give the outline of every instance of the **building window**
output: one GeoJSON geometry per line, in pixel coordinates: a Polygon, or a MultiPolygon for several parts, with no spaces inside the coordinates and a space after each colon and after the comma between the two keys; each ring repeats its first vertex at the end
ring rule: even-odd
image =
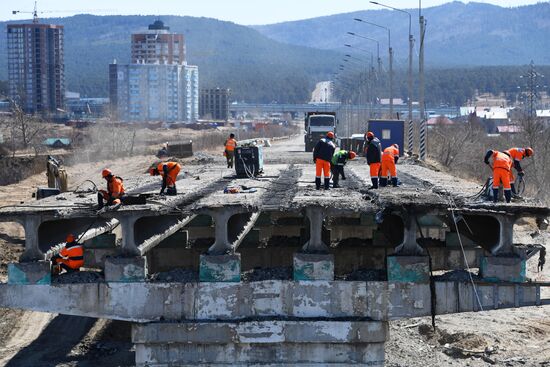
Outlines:
{"type": "Polygon", "coordinates": [[[389,129],[383,129],[382,132],[382,138],[383,140],[387,140],[391,139],[391,130],[389,129]]]}

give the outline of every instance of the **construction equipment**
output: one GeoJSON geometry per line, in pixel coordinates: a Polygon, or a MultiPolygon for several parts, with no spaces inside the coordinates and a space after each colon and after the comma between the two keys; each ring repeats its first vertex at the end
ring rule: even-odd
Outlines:
{"type": "Polygon", "coordinates": [[[238,146],[235,150],[235,166],[236,172],[238,177],[254,177],[258,175],[263,172],[263,145],[251,145],[249,146],[238,146]]]}

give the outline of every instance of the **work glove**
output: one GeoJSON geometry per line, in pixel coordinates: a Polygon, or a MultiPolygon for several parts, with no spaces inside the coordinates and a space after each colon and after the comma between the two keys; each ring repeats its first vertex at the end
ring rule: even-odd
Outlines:
{"type": "Polygon", "coordinates": [[[522,172],[518,172],[518,176],[522,178],[523,178],[525,174],[522,170],[522,172]]]}

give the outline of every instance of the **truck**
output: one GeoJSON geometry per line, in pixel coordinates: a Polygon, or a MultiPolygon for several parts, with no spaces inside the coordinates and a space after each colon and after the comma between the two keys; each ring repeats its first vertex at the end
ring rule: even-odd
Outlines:
{"type": "Polygon", "coordinates": [[[307,112],[305,116],[305,134],[304,139],[306,152],[311,152],[319,140],[329,132],[336,133],[336,126],[338,123],[336,116],[336,112],[307,112]]]}

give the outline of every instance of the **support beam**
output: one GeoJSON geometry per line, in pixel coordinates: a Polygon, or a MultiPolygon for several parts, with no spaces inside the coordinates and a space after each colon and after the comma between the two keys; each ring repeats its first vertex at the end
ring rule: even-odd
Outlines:
{"type": "Polygon", "coordinates": [[[122,232],[122,254],[126,256],[141,256],[141,253],[136,244],[135,239],[135,222],[141,217],[136,215],[127,215],[120,217],[120,221],[122,232]]]}
{"type": "Polygon", "coordinates": [[[25,250],[20,259],[21,262],[29,262],[33,261],[44,260],[45,254],[40,250],[39,243],[38,230],[43,220],[42,216],[38,215],[27,215],[19,222],[23,225],[25,233],[25,250]]]}
{"type": "Polygon", "coordinates": [[[234,252],[242,242],[247,235],[254,227],[257,221],[261,214],[261,212],[254,212],[256,213],[252,213],[249,220],[245,225],[243,229],[239,234],[237,238],[233,243],[232,246],[234,252]]]}
{"type": "Polygon", "coordinates": [[[231,244],[229,240],[228,231],[228,222],[231,216],[236,213],[228,209],[208,210],[208,214],[212,216],[214,220],[215,230],[215,242],[208,250],[208,255],[220,255],[232,252],[232,248],[231,244]]]}
{"type": "Polygon", "coordinates": [[[147,239],[142,243],[138,247],[141,255],[144,256],[148,252],[154,248],[163,241],[177,232],[188,224],[194,219],[196,218],[196,215],[191,215],[177,222],[160,233],[158,233],[147,239]]]}
{"type": "Polygon", "coordinates": [[[500,228],[499,231],[499,240],[497,244],[491,250],[492,255],[502,254],[507,254],[509,255],[514,254],[513,241],[513,229],[516,219],[516,217],[512,215],[502,214],[494,214],[493,217],[498,220],[500,228]]]}
{"type": "Polygon", "coordinates": [[[322,241],[322,231],[325,214],[321,207],[307,207],[305,211],[306,211],[306,215],[309,221],[310,231],[310,236],[309,240],[303,247],[303,251],[306,253],[313,253],[328,254],[328,248],[326,244],[322,241]]]}
{"type": "Polygon", "coordinates": [[[426,253],[422,248],[417,242],[417,233],[419,229],[418,224],[418,219],[417,214],[411,213],[405,213],[402,217],[404,224],[404,232],[403,243],[396,248],[395,253],[401,255],[423,255],[426,253]]]}

